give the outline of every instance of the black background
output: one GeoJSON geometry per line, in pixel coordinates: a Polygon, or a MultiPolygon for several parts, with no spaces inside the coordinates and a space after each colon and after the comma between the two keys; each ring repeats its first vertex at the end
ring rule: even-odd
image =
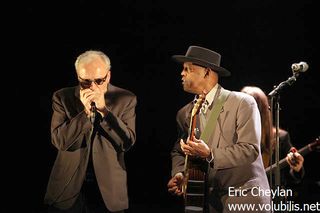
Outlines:
{"type": "MultiPolygon", "coordinates": [[[[231,90],[239,90],[246,85],[255,85],[261,87],[268,94],[276,85],[292,76],[291,64],[306,61],[309,65],[307,72],[301,74],[295,83],[281,92],[280,103],[280,126],[290,131],[293,144],[298,148],[314,141],[319,134],[319,109],[320,105],[318,84],[319,78],[319,47],[318,42],[319,10],[316,1],[307,0],[279,1],[272,0],[266,1],[243,0],[229,1],[132,1],[71,0],[63,2],[51,1],[43,1],[13,2],[4,9],[2,42],[4,49],[3,74],[7,75],[4,81],[11,86],[3,88],[3,93],[10,97],[3,102],[5,116],[4,125],[10,127],[4,131],[2,163],[3,202],[1,208],[11,213],[15,209],[23,209],[23,212],[40,212],[47,182],[56,152],[50,142],[51,97],[53,92],[62,87],[76,85],[77,81],[73,64],[77,56],[82,52],[89,49],[98,49],[104,51],[112,61],[112,84],[134,91],[138,98],[136,126],[137,130],[137,144],[126,154],[131,212],[177,212],[180,201],[168,195],[166,185],[170,175],[170,149],[176,138],[176,128],[175,117],[176,111],[194,97],[182,90],[180,73],[182,67],[171,60],[173,54],[185,54],[189,45],[197,45],[213,49],[222,55],[221,65],[232,72],[232,77],[220,79],[220,85],[231,90]]],[[[318,170],[319,153],[313,152],[305,156],[306,177],[296,191],[299,200],[304,203],[314,203],[319,200],[319,188],[315,182],[320,180],[318,170]]]]}

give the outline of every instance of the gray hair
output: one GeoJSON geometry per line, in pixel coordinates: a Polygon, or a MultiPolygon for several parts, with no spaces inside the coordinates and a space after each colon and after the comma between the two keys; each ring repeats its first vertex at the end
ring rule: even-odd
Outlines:
{"type": "Polygon", "coordinates": [[[100,57],[101,59],[105,61],[105,62],[108,66],[109,70],[111,67],[111,63],[109,58],[106,54],[101,51],[93,50],[88,50],[78,56],[76,60],[74,66],[75,64],[75,69],[78,70],[79,64],[82,63],[87,63],[96,58],[96,57],[100,57]]]}

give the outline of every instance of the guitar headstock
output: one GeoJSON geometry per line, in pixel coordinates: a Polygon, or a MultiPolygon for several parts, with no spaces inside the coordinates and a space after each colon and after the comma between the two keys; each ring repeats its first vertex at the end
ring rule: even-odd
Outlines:
{"type": "Polygon", "coordinates": [[[192,110],[191,116],[193,117],[197,114],[198,114],[201,108],[203,103],[204,103],[205,99],[205,94],[200,94],[196,101],[192,110]]]}
{"type": "Polygon", "coordinates": [[[312,151],[320,151],[320,136],[319,136],[314,140],[315,141],[309,144],[309,149],[312,151]]]}

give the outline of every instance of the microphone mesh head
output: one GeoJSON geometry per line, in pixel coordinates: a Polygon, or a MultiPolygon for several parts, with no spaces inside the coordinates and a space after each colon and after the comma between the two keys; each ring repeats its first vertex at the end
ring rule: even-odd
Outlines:
{"type": "Polygon", "coordinates": [[[308,71],[306,70],[310,67],[309,66],[306,62],[299,62],[302,63],[303,68],[302,68],[301,72],[303,72],[308,71]]]}
{"type": "Polygon", "coordinates": [[[293,72],[303,72],[307,71],[307,70],[309,67],[307,63],[305,62],[299,62],[301,63],[296,63],[292,64],[291,68],[293,72]]]}

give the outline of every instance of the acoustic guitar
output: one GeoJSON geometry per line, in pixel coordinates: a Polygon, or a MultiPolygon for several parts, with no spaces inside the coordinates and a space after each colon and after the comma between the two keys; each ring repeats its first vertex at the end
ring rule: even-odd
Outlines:
{"type": "MultiPolygon", "coordinates": [[[[304,156],[309,153],[313,151],[319,151],[320,149],[320,136],[318,136],[313,142],[308,144],[297,151],[299,153],[303,156],[304,156]]],[[[282,169],[289,165],[285,158],[284,158],[279,161],[279,168],[282,169]]],[[[266,168],[265,170],[268,176],[269,174],[270,176],[271,168],[273,172],[274,169],[275,171],[276,165],[276,163],[273,164],[273,165],[266,168]]]]}
{"type": "MultiPolygon", "coordinates": [[[[203,213],[205,208],[205,204],[206,188],[205,183],[206,185],[206,177],[207,165],[203,161],[203,159],[187,155],[185,157],[184,174],[185,178],[182,187],[182,189],[184,200],[185,213],[203,213]]],[[[193,107],[191,115],[191,119],[189,129],[189,138],[191,139],[195,138],[196,124],[196,116],[199,112],[202,105],[205,100],[205,95],[200,95],[193,107]]]]}

